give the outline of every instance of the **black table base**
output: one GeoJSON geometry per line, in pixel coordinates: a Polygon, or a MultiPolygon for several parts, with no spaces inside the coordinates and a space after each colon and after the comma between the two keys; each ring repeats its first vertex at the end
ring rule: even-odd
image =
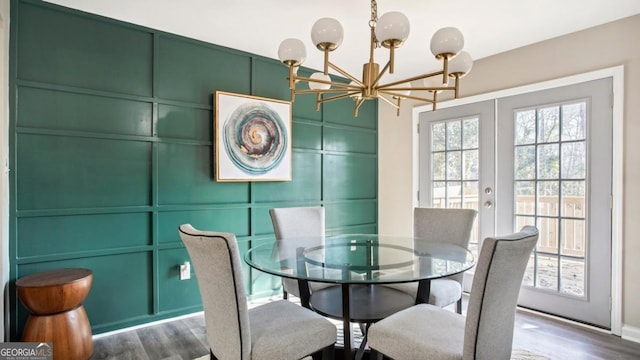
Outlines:
{"type": "Polygon", "coordinates": [[[415,297],[398,290],[380,285],[365,284],[347,285],[343,284],[342,286],[334,286],[315,291],[311,294],[309,302],[312,309],[326,317],[342,320],[343,324],[344,346],[341,352],[351,354],[353,347],[353,343],[350,324],[352,322],[360,323],[363,334],[363,340],[356,354],[355,359],[364,359],[368,326],[394,313],[415,305],[415,297]],[[344,289],[348,289],[348,294],[343,294],[344,289]]]}

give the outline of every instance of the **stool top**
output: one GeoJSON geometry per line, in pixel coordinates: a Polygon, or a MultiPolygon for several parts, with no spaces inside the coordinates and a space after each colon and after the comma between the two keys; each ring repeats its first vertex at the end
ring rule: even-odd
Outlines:
{"type": "Polygon", "coordinates": [[[81,268],[66,268],[64,269],[57,269],[28,275],[16,280],[16,286],[21,287],[44,287],[56,285],[62,285],[85,279],[87,277],[92,276],[92,270],[81,268]]]}

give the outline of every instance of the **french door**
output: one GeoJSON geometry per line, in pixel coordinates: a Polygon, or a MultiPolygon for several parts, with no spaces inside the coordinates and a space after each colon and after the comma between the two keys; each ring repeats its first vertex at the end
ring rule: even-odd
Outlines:
{"type": "Polygon", "coordinates": [[[479,210],[476,234],[472,241],[478,241],[488,236],[511,233],[528,224],[537,226],[541,235],[527,267],[518,303],[522,306],[610,329],[611,267],[611,214],[612,136],[611,79],[607,78],[563,87],[439,110],[420,114],[420,206],[451,207],[473,207],[479,210]],[[478,128],[477,149],[472,146],[477,143],[468,139],[474,131],[470,124],[477,120],[478,128]],[[474,150],[478,153],[476,164],[474,150]]]}
{"type": "MultiPolygon", "coordinates": [[[[492,100],[465,106],[441,109],[436,112],[424,112],[419,115],[419,203],[420,207],[469,208],[479,211],[472,231],[469,248],[477,256],[479,240],[494,234],[495,224],[494,159],[494,136],[495,106],[492,100]]],[[[464,282],[465,290],[469,290],[471,282],[467,275],[464,282]]]]}

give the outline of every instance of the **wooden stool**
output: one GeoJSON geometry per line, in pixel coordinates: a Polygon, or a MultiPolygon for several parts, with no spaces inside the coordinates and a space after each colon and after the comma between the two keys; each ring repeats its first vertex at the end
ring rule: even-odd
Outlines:
{"type": "Polygon", "coordinates": [[[78,268],[47,271],[26,276],[17,280],[16,285],[19,297],[30,313],[23,333],[22,342],[53,342],[53,359],[86,360],[93,354],[93,345],[91,329],[88,318],[82,303],[88,294],[92,283],[93,274],[91,270],[78,268]]]}

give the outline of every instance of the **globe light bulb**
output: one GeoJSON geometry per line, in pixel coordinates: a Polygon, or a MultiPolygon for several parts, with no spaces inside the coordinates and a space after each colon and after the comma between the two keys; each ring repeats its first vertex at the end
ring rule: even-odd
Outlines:
{"type": "Polygon", "coordinates": [[[446,27],[438,30],[433,36],[431,40],[431,52],[439,59],[445,56],[457,55],[462,49],[464,45],[464,38],[460,30],[454,27],[446,27]]]}
{"type": "Polygon", "coordinates": [[[343,40],[344,31],[340,23],[336,19],[330,18],[321,18],[315,22],[311,30],[311,35],[312,41],[317,48],[321,50],[327,50],[331,51],[340,46],[343,40]]]}
{"type": "Polygon", "coordinates": [[[301,40],[293,38],[289,38],[282,41],[279,47],[278,52],[278,56],[280,60],[284,63],[290,63],[295,66],[302,64],[306,58],[306,49],[303,42],[301,40]]]}

